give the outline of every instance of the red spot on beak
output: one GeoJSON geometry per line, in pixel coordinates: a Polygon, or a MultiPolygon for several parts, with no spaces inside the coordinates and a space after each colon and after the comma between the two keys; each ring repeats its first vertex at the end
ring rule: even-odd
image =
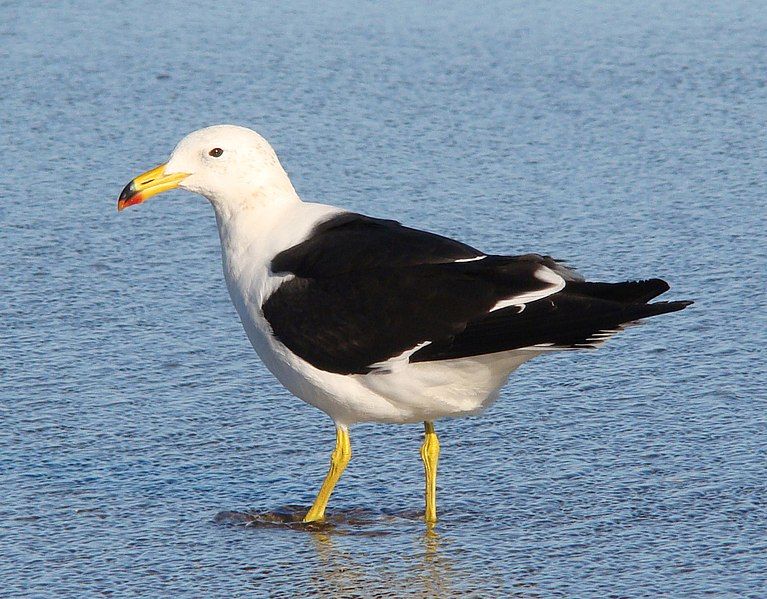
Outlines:
{"type": "Polygon", "coordinates": [[[119,198],[117,208],[119,212],[130,206],[144,202],[144,198],[140,192],[130,197],[126,198],[119,198]]]}

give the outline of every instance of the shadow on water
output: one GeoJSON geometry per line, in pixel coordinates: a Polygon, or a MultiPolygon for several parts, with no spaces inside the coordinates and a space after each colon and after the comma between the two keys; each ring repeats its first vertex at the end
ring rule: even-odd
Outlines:
{"type": "MultiPolygon", "coordinates": [[[[370,510],[359,508],[348,510],[342,513],[329,513],[324,521],[318,522],[304,523],[302,520],[307,510],[306,506],[290,505],[269,511],[248,511],[244,512],[226,511],[218,513],[213,520],[218,524],[264,529],[272,528],[342,535],[353,535],[376,536],[390,534],[387,530],[377,527],[382,524],[391,523],[399,517],[394,515],[386,515],[370,510]]],[[[405,518],[411,519],[411,515],[406,516],[402,515],[398,518],[405,518]]]]}
{"type": "MultiPolygon", "coordinates": [[[[328,513],[324,522],[302,523],[307,507],[290,505],[269,511],[224,511],[215,516],[214,523],[251,530],[283,530],[306,533],[316,558],[314,572],[311,578],[313,585],[312,596],[329,597],[358,597],[362,591],[379,596],[457,597],[480,588],[496,588],[504,586],[491,566],[483,573],[465,573],[453,554],[461,548],[451,548],[452,540],[450,535],[440,531],[438,527],[424,525],[420,511],[381,512],[360,508],[328,513]],[[386,549],[397,544],[378,542],[379,550],[371,550],[368,543],[363,550],[358,544],[350,544],[348,540],[356,535],[369,538],[397,536],[404,537],[410,549],[404,553],[386,549]]],[[[522,597],[539,596],[526,584],[510,590],[506,589],[507,596],[522,597]]]]}

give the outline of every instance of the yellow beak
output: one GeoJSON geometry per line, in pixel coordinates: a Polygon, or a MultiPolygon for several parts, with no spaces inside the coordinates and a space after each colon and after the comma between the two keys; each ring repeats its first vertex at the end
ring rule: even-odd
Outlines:
{"type": "Polygon", "coordinates": [[[141,203],[150,197],[156,195],[165,191],[177,188],[180,182],[188,176],[188,173],[175,173],[167,175],[164,172],[166,164],[162,164],[148,171],[133,179],[122,191],[119,197],[117,208],[120,211],[129,206],[141,203]]]}

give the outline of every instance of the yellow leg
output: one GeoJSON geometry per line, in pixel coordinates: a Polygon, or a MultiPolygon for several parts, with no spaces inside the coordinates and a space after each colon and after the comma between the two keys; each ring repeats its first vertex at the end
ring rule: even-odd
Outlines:
{"type": "Polygon", "coordinates": [[[348,429],[344,426],[339,425],[336,429],[337,436],[335,448],[331,456],[331,465],[319,492],[312,506],[302,521],[307,522],[320,521],[324,519],[324,513],[331,494],[336,484],[351,458],[351,447],[348,429]]]}
{"type": "Polygon", "coordinates": [[[424,422],[425,432],[424,440],[420,450],[421,457],[424,464],[426,487],[425,501],[426,505],[425,514],[425,522],[434,524],[437,520],[436,503],[436,485],[437,467],[440,448],[439,441],[432,422],[424,422]]]}

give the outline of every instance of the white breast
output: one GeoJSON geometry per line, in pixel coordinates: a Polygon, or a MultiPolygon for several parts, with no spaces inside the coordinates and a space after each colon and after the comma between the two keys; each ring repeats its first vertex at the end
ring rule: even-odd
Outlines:
{"type": "Polygon", "coordinates": [[[334,207],[316,204],[298,203],[270,211],[241,212],[229,218],[217,217],[221,240],[223,269],[229,293],[251,343],[265,365],[288,390],[299,398],[329,414],[335,421],[346,424],[361,421],[400,421],[403,412],[372,390],[364,386],[354,377],[340,375],[319,370],[295,355],[274,337],[261,309],[262,304],[279,285],[291,276],[271,273],[269,265],[276,254],[306,239],[316,224],[341,210],[334,207]]]}
{"type": "Polygon", "coordinates": [[[411,364],[405,363],[388,372],[376,372],[365,375],[341,375],[320,370],[292,353],[274,335],[260,308],[264,302],[290,275],[271,273],[270,265],[274,256],[306,239],[316,224],[341,211],[335,207],[305,203],[294,203],[271,210],[242,211],[226,218],[216,213],[222,247],[223,270],[230,295],[251,343],[265,365],[288,390],[302,400],[322,410],[337,422],[348,425],[358,422],[412,422],[477,413],[492,403],[512,370],[535,354],[531,352],[509,352],[472,359],[411,364]]]}

